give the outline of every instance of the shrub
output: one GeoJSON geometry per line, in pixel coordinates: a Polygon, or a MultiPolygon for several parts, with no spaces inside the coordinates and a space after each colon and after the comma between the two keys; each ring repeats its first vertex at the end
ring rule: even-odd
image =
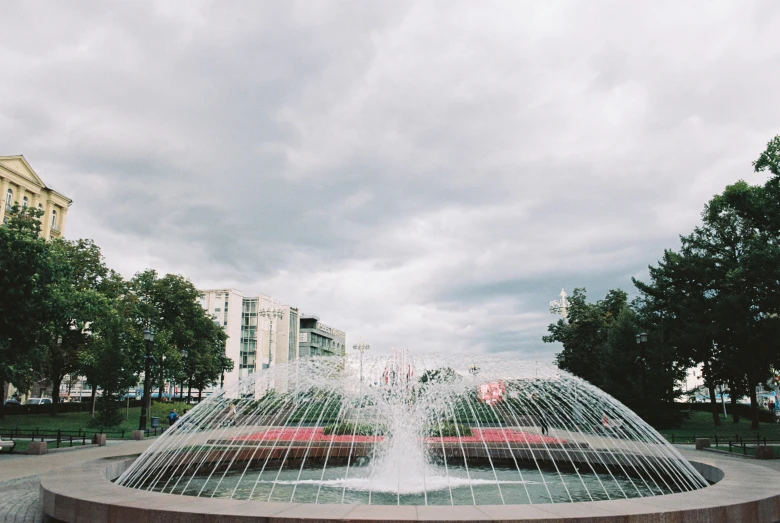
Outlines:
{"type": "Polygon", "coordinates": [[[119,409],[120,404],[115,397],[110,396],[106,397],[98,397],[97,402],[96,416],[90,420],[88,425],[93,428],[112,428],[119,427],[124,420],[124,416],[119,409]]]}
{"type": "Polygon", "coordinates": [[[341,423],[337,424],[331,424],[323,428],[323,435],[346,435],[369,436],[375,436],[384,435],[386,431],[383,427],[377,425],[365,424],[341,423]]]}
{"type": "Polygon", "coordinates": [[[428,429],[428,435],[432,437],[448,437],[467,436],[471,436],[472,434],[471,428],[467,425],[450,422],[441,422],[430,425],[428,429]]]}

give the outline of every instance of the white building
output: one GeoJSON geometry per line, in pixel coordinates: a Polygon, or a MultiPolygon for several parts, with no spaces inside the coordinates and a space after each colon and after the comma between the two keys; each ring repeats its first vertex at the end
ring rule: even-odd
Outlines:
{"type": "Polygon", "coordinates": [[[299,313],[295,307],[280,304],[268,296],[245,297],[241,292],[234,289],[201,290],[200,302],[203,307],[225,330],[228,336],[226,344],[226,356],[234,362],[234,371],[225,374],[225,387],[230,386],[243,377],[269,365],[285,363],[298,358],[299,313]]]}

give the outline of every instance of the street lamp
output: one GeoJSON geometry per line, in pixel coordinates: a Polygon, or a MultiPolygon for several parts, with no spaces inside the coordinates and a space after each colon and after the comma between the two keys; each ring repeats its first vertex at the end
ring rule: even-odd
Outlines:
{"type": "Polygon", "coordinates": [[[220,355],[221,375],[220,384],[220,388],[224,388],[224,379],[226,364],[226,356],[224,352],[220,355]]]}
{"type": "Polygon", "coordinates": [[[265,370],[270,367],[272,360],[272,347],[274,339],[274,319],[282,319],[284,313],[282,309],[274,307],[273,302],[271,307],[258,310],[258,315],[269,319],[269,340],[268,363],[262,365],[265,370]]]}
{"type": "Polygon", "coordinates": [[[646,367],[645,348],[648,338],[647,332],[643,332],[635,336],[637,344],[640,346],[641,352],[642,375],[643,387],[643,398],[646,404],[647,400],[647,392],[646,371],[646,367]]]}
{"type": "Polygon", "coordinates": [[[150,367],[152,358],[151,354],[151,350],[155,335],[155,331],[150,328],[144,329],[144,338],[146,346],[146,353],[144,359],[144,393],[140,419],[139,430],[147,431],[147,414],[150,408],[150,367]]]}
{"type": "Polygon", "coordinates": [[[359,344],[353,345],[353,349],[360,352],[360,382],[363,383],[363,354],[370,349],[370,345],[362,343],[362,337],[359,344]]]}

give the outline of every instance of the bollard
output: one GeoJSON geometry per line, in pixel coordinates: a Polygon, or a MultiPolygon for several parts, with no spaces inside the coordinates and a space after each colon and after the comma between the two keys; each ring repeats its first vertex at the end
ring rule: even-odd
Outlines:
{"type": "Polygon", "coordinates": [[[144,439],[144,431],[142,430],[136,430],[132,431],[132,439],[135,440],[140,440],[144,439]]]}
{"type": "Polygon", "coordinates": [[[773,447],[765,445],[758,445],[756,448],[756,459],[773,459],[774,457],[773,447]]]}
{"type": "Polygon", "coordinates": [[[709,438],[696,438],[695,441],[695,449],[697,450],[701,450],[705,448],[709,448],[710,446],[710,442],[709,438]]]}
{"type": "Polygon", "coordinates": [[[100,433],[102,434],[95,434],[93,438],[93,443],[97,444],[99,446],[105,446],[106,444],[106,434],[100,433]]]}
{"type": "Polygon", "coordinates": [[[47,442],[34,442],[34,441],[29,444],[28,448],[27,453],[31,455],[42,455],[47,453],[47,442]]]}

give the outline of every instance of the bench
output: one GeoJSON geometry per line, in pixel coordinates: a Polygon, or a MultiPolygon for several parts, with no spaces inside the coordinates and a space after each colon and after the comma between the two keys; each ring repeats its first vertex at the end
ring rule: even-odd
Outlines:
{"type": "Polygon", "coordinates": [[[14,446],[15,448],[16,442],[13,440],[4,440],[0,439],[0,449],[7,448],[9,449],[9,452],[13,452],[14,446]]]}

